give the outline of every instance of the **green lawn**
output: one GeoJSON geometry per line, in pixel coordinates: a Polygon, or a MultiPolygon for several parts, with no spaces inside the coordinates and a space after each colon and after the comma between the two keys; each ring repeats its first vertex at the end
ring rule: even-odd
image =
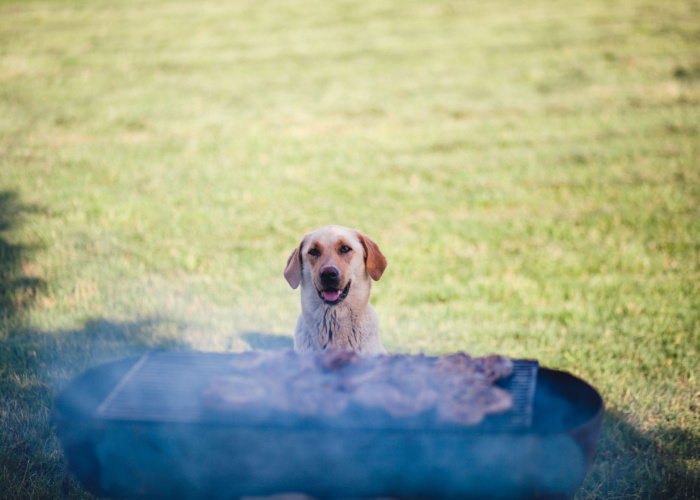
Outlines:
{"type": "Polygon", "coordinates": [[[332,222],[361,229],[378,241],[390,265],[372,295],[386,347],[393,352],[501,354],[539,359],[541,365],[569,371],[595,385],[606,401],[607,411],[598,458],[576,498],[692,499],[700,496],[700,4],[695,0],[464,2],[416,0],[131,1],[1,1],[0,13],[0,498],[89,498],[66,471],[65,458],[47,420],[54,397],[67,381],[89,367],[155,348],[231,351],[290,346],[300,299],[281,276],[287,258],[305,232],[332,222]]]}

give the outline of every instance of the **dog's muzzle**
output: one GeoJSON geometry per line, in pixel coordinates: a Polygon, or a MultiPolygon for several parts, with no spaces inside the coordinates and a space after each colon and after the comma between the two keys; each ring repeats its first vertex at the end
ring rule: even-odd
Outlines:
{"type": "Polygon", "coordinates": [[[342,290],[332,287],[328,288],[324,288],[324,290],[317,290],[318,294],[320,298],[326,305],[333,306],[338,304],[342,302],[347,296],[349,292],[351,284],[351,280],[342,290]]]}

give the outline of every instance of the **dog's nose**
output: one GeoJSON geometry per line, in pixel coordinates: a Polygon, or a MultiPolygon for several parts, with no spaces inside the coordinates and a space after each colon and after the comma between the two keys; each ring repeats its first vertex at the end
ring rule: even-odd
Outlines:
{"type": "Polygon", "coordinates": [[[322,268],[320,272],[320,276],[321,280],[325,282],[337,280],[339,277],[339,272],[335,267],[331,266],[327,266],[322,268]]]}

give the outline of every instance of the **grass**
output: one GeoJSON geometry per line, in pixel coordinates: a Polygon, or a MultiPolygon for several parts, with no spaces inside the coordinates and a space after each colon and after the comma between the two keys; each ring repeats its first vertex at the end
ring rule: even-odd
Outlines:
{"type": "Polygon", "coordinates": [[[360,228],[379,242],[390,264],[372,294],[389,351],[439,354],[458,350],[538,358],[543,365],[572,372],[593,384],[606,400],[607,412],[598,456],[576,499],[691,499],[700,496],[700,176],[700,5],[691,0],[572,1],[563,8],[550,2],[344,1],[255,2],[169,1],[1,1],[0,8],[0,498],[89,498],[72,478],[47,420],[54,396],[68,380],[88,367],[155,348],[233,351],[290,345],[299,300],[281,276],[286,259],[304,232],[332,222],[360,228]]]}

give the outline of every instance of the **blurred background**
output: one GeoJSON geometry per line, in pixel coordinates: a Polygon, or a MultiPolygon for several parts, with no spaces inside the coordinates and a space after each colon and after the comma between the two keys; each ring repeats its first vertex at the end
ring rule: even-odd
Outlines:
{"type": "Polygon", "coordinates": [[[698,364],[700,345],[700,6],[695,0],[471,2],[439,0],[315,1],[103,0],[35,1],[1,0],[0,19],[0,498],[89,497],[66,471],[64,458],[47,420],[54,396],[67,381],[89,367],[154,349],[233,351],[290,347],[300,300],[281,275],[287,258],[305,233],[328,223],[358,228],[376,240],[390,264],[370,299],[380,318],[382,339],[390,352],[441,354],[458,351],[539,359],[541,365],[569,371],[595,385],[608,408],[598,460],[576,498],[693,498],[700,495],[700,430],[698,364]]]}

